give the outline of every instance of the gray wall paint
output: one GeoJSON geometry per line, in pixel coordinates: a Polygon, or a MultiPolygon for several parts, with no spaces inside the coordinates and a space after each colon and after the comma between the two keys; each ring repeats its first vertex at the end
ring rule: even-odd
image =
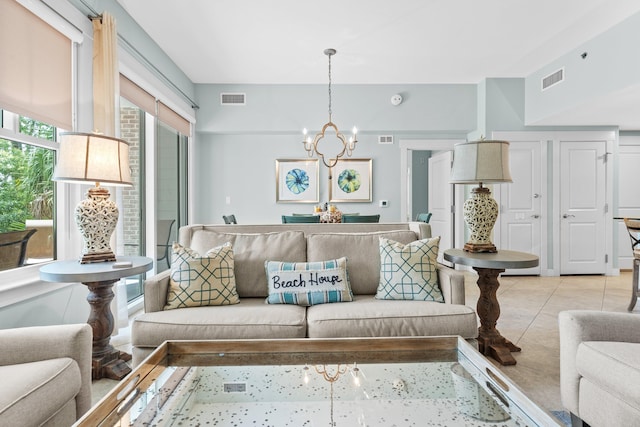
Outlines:
{"type": "MultiPolygon", "coordinates": [[[[240,223],[267,223],[280,222],[280,216],[294,212],[312,212],[311,204],[275,203],[275,160],[281,158],[304,158],[301,129],[306,126],[314,134],[328,119],[328,98],[326,86],[312,85],[196,85],[199,106],[196,141],[193,148],[196,160],[194,190],[194,222],[221,223],[223,214],[235,213],[240,223]],[[220,92],[246,92],[247,106],[220,106],[220,92]]],[[[354,124],[360,129],[359,142],[352,158],[373,158],[372,203],[339,203],[338,208],[345,212],[380,213],[382,222],[400,221],[400,152],[397,141],[401,138],[462,138],[476,127],[476,85],[415,85],[405,86],[373,85],[333,85],[333,122],[347,135],[354,124]],[[377,136],[391,134],[395,139],[394,145],[378,145],[377,136]],[[400,92],[405,100],[399,107],[391,106],[390,97],[400,92]],[[389,200],[388,208],[378,208],[379,200],[389,200]]],[[[328,179],[326,167],[320,166],[320,203],[328,202],[328,179]]]]}
{"type": "Polygon", "coordinates": [[[639,83],[640,69],[640,57],[637,53],[640,42],[640,13],[636,13],[608,31],[581,45],[526,78],[525,90],[526,94],[525,101],[526,123],[532,125],[540,120],[563,111],[569,111],[586,102],[597,102],[598,98],[609,93],[620,91],[639,83]],[[565,68],[565,81],[545,91],[541,90],[541,79],[563,67],[565,68]],[[586,51],[588,55],[584,60],[580,55],[586,51]]]}
{"type": "MultiPolygon", "coordinates": [[[[69,0],[69,2],[86,16],[91,16],[94,12],[102,13],[106,10],[113,15],[116,20],[118,35],[134,48],[137,53],[125,47],[136,59],[140,60],[140,55],[144,56],[153,66],[143,64],[158,77],[158,71],[190,98],[195,99],[195,86],[186,75],[131,17],[116,0],[69,0]],[[89,9],[85,4],[90,5],[89,9]]],[[[180,30],[176,25],[176,31],[180,30]]],[[[119,41],[120,46],[124,44],[119,41]]],[[[174,89],[170,89],[177,93],[174,89]]]]}
{"type": "MultiPolygon", "coordinates": [[[[332,86],[333,100],[333,120],[341,130],[348,131],[354,124],[365,133],[380,132],[402,132],[406,134],[416,133],[422,135],[426,132],[464,133],[476,128],[476,85],[334,85],[332,86]],[[390,97],[399,92],[404,98],[403,103],[396,107],[391,104],[390,97]]],[[[327,85],[196,85],[197,100],[201,108],[198,113],[197,131],[203,133],[292,133],[298,135],[304,127],[317,131],[328,119],[328,102],[327,85]],[[247,94],[247,106],[220,106],[220,92],[241,92],[247,94]]]]}
{"type": "MultiPolygon", "coordinates": [[[[194,193],[199,195],[196,201],[195,223],[222,223],[222,215],[234,213],[240,223],[280,223],[281,215],[294,213],[312,213],[314,204],[303,203],[275,203],[275,160],[282,158],[304,158],[305,154],[298,136],[290,135],[222,135],[200,134],[198,140],[196,160],[200,178],[195,183],[194,193]],[[226,204],[226,197],[230,197],[230,204],[226,204]]],[[[374,137],[365,135],[361,138],[354,158],[373,158],[373,203],[338,203],[338,207],[342,212],[380,213],[382,221],[398,221],[400,216],[398,167],[399,163],[399,151],[395,145],[378,147],[374,137]],[[379,199],[390,200],[390,207],[383,209],[376,207],[379,199]]],[[[320,202],[328,202],[328,177],[326,167],[320,166],[320,202]]]]}

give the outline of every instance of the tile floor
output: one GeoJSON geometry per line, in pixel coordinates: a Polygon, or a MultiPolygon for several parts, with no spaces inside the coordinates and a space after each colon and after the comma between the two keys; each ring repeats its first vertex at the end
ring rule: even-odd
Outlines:
{"type": "MultiPolygon", "coordinates": [[[[549,411],[558,411],[563,409],[560,399],[559,380],[559,344],[557,316],[560,311],[572,309],[583,309],[626,312],[630,296],[631,271],[623,271],[620,276],[570,276],[552,277],[508,276],[501,277],[498,295],[501,311],[497,326],[502,335],[522,348],[522,352],[514,354],[518,364],[511,366],[501,366],[493,362],[533,400],[549,411]]],[[[468,272],[465,278],[467,304],[475,309],[479,291],[475,283],[477,279],[475,273],[468,272]]],[[[93,399],[95,403],[117,383],[113,380],[103,379],[93,383],[93,399]]],[[[112,344],[123,351],[130,351],[129,329],[125,329],[112,339],[112,344]]],[[[633,313],[640,314],[640,307],[636,307],[633,313]]]]}

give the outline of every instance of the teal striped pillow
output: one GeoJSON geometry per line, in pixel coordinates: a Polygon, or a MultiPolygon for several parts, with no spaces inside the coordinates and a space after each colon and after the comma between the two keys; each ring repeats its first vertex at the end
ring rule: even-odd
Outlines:
{"type": "Polygon", "coordinates": [[[379,284],[375,298],[390,300],[413,300],[445,302],[438,283],[437,266],[437,259],[440,237],[426,239],[414,241],[405,245],[395,241],[380,237],[380,261],[381,267],[379,284]]]}
{"type": "Polygon", "coordinates": [[[304,306],[308,306],[325,303],[353,301],[353,297],[347,272],[347,258],[343,257],[338,259],[318,262],[293,262],[265,261],[265,267],[269,289],[266,302],[270,304],[294,304],[304,306]]]}

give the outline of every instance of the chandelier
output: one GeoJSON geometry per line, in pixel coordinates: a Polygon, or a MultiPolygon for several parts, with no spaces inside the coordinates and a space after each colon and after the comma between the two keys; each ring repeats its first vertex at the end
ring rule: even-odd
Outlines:
{"type": "Polygon", "coordinates": [[[352,134],[348,141],[344,135],[340,132],[338,128],[332,121],[331,63],[331,57],[336,54],[336,49],[325,49],[324,54],[328,56],[328,74],[329,78],[328,91],[329,102],[328,106],[329,120],[315,136],[312,140],[308,133],[307,128],[303,129],[304,138],[303,143],[305,149],[309,157],[318,156],[329,169],[329,177],[331,180],[331,170],[337,163],[339,159],[345,155],[351,156],[357,142],[357,128],[353,127],[352,134]],[[342,144],[342,146],[334,157],[327,158],[325,154],[319,148],[319,142],[323,139],[328,128],[333,128],[336,137],[342,144]]]}

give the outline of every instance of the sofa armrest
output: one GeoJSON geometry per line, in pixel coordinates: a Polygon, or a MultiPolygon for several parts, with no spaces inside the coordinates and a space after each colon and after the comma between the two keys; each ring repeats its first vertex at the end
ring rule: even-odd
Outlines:
{"type": "Polygon", "coordinates": [[[92,355],[92,330],[89,324],[70,324],[66,325],[38,326],[0,330],[0,365],[8,365],[32,362],[65,357],[73,358],[79,366],[81,376],[81,388],[76,400],[76,418],[80,417],[91,407],[92,355]]]}
{"type": "Polygon", "coordinates": [[[576,356],[580,343],[587,341],[612,341],[640,343],[640,317],[629,313],[592,311],[584,310],[571,310],[559,313],[560,361],[560,377],[562,402],[566,409],[575,414],[579,415],[579,386],[581,377],[576,368],[576,356]]]}
{"type": "Polygon", "coordinates": [[[162,311],[166,303],[167,294],[169,286],[170,270],[166,270],[150,278],[147,278],[144,283],[144,306],[145,312],[153,312],[162,311]]]}
{"type": "Polygon", "coordinates": [[[445,302],[451,304],[456,304],[465,305],[465,293],[464,274],[449,267],[442,264],[437,264],[437,270],[439,283],[445,302]]]}

